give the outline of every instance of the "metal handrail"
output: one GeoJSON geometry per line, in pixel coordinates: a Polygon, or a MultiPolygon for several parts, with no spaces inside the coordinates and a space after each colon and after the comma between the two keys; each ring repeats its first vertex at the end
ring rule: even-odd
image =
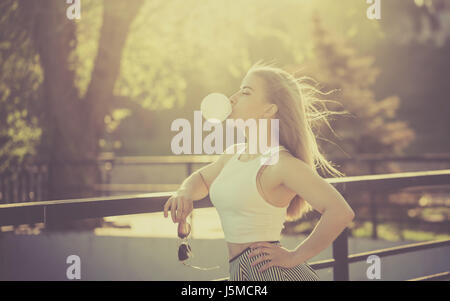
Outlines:
{"type": "Polygon", "coordinates": [[[441,280],[450,279],[450,271],[446,271],[448,272],[445,272],[429,275],[411,279],[406,280],[408,281],[434,281],[441,280]]]}
{"type": "MultiPolygon", "coordinates": [[[[450,246],[450,239],[446,239],[442,240],[430,241],[409,244],[401,246],[375,250],[349,255],[344,263],[347,264],[356,262],[365,261],[369,255],[375,255],[382,257],[403,254],[410,252],[445,246],[450,246]]],[[[333,267],[336,267],[337,259],[327,259],[329,260],[316,261],[308,264],[316,270],[333,267]]],[[[450,278],[450,272],[445,272],[406,280],[409,281],[436,280],[446,279],[450,278]]],[[[345,274],[335,274],[334,280],[349,280],[345,274]]],[[[229,277],[225,277],[223,278],[215,279],[215,281],[225,281],[229,279],[229,277]]],[[[333,244],[333,249],[335,249],[335,244],[336,240],[333,244]]]]}
{"type": "MultiPolygon", "coordinates": [[[[141,213],[162,212],[163,205],[174,192],[163,192],[134,195],[62,200],[5,204],[0,205],[0,225],[13,225],[37,223],[42,222],[47,223],[77,219],[124,215],[141,213]]],[[[344,198],[349,190],[358,190],[375,191],[381,189],[385,191],[392,191],[408,187],[438,185],[448,185],[450,181],[450,169],[441,170],[387,174],[324,179],[340,191],[344,198]]],[[[333,267],[334,280],[349,280],[349,263],[363,260],[363,257],[373,254],[384,256],[398,254],[428,248],[448,245],[450,240],[421,243],[356,254],[348,256],[348,228],[345,228],[333,242],[333,259],[312,263],[311,267],[318,269],[333,267]]],[[[202,199],[194,202],[194,208],[204,208],[213,206],[208,196],[202,199]]]]}

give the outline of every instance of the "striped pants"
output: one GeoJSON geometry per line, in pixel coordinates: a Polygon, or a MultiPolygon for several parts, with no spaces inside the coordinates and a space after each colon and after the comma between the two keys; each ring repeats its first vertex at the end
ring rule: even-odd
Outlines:
{"type": "MultiPolygon", "coordinates": [[[[260,262],[254,266],[251,265],[252,262],[261,256],[266,254],[257,254],[249,258],[248,255],[251,251],[250,246],[229,260],[229,265],[230,281],[319,281],[320,279],[315,271],[310,266],[307,262],[302,263],[296,266],[289,268],[274,266],[267,268],[264,272],[259,272],[259,270],[267,261],[260,262]]],[[[278,245],[281,245],[280,241],[269,241],[270,243],[274,243],[278,245]]]]}

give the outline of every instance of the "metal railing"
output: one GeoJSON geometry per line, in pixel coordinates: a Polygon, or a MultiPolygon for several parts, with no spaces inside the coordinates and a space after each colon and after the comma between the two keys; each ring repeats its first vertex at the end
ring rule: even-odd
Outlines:
{"type": "MultiPolygon", "coordinates": [[[[135,165],[148,166],[164,164],[171,165],[183,165],[185,177],[189,176],[196,167],[205,165],[217,159],[220,155],[197,155],[131,156],[115,156],[114,153],[104,152],[99,155],[96,160],[81,160],[76,161],[70,160],[60,162],[56,164],[83,166],[97,165],[102,174],[99,183],[93,184],[93,190],[107,196],[111,193],[140,193],[160,191],[172,191],[178,187],[179,183],[128,184],[112,183],[111,179],[114,167],[135,165]]],[[[44,161],[34,162],[27,161],[22,164],[10,166],[7,170],[0,172],[0,203],[30,202],[47,200],[48,173],[49,165],[44,161]]],[[[444,164],[445,168],[450,168],[450,153],[430,153],[429,154],[411,155],[367,154],[357,154],[348,158],[338,157],[330,157],[331,161],[339,165],[356,162],[367,168],[367,174],[377,174],[377,168],[381,163],[394,162],[425,164],[444,164]]],[[[372,238],[377,238],[375,230],[372,238]]]]}
{"type": "MultiPolygon", "coordinates": [[[[144,213],[161,212],[166,201],[171,196],[172,192],[163,192],[126,196],[106,197],[32,202],[5,204],[0,205],[0,226],[40,223],[56,223],[60,221],[144,213]]],[[[450,185],[450,169],[442,170],[388,174],[335,178],[327,178],[326,181],[335,186],[345,198],[349,191],[356,190],[376,191],[382,189],[386,191],[394,191],[408,187],[421,186],[450,185]]],[[[338,281],[349,280],[349,263],[365,260],[369,255],[388,256],[450,245],[450,240],[444,240],[411,244],[403,246],[348,255],[348,228],[345,228],[333,243],[333,259],[326,260],[310,263],[311,267],[315,269],[333,268],[333,279],[338,281]]],[[[445,272],[409,280],[424,280],[445,279],[449,277],[449,272],[445,272]]],[[[194,208],[204,208],[213,206],[208,196],[200,200],[194,202],[194,208]]]]}

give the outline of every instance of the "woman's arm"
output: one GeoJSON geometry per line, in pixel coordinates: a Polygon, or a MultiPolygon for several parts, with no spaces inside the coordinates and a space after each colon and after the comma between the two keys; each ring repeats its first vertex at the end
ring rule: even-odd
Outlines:
{"type": "MultiPolygon", "coordinates": [[[[221,154],[217,160],[197,170],[185,179],[175,193],[175,194],[170,197],[164,206],[164,217],[168,218],[168,212],[170,209],[172,219],[174,223],[176,222],[183,221],[190,213],[193,209],[192,201],[201,200],[209,194],[209,188],[211,184],[220,172],[227,161],[233,154],[228,154],[228,149],[223,153],[221,154]]],[[[230,147],[231,149],[234,145],[230,147]]]]}
{"type": "MultiPolygon", "coordinates": [[[[194,200],[201,200],[209,194],[209,188],[212,183],[221,171],[223,167],[231,156],[234,154],[232,153],[228,153],[229,150],[236,146],[236,144],[227,149],[221,154],[217,160],[201,168],[194,172],[187,178],[183,182],[177,191],[183,192],[194,200]]],[[[238,150],[234,149],[233,152],[238,150]]]]}
{"type": "MultiPolygon", "coordinates": [[[[186,196],[194,201],[200,200],[207,196],[209,192],[209,189],[202,176],[199,169],[186,178],[182,183],[178,189],[177,193],[186,195],[186,196]]],[[[214,163],[211,163],[206,166],[201,169],[211,168],[214,163]]]]}
{"type": "Polygon", "coordinates": [[[322,214],[320,219],[316,226],[308,237],[298,245],[294,251],[294,255],[296,262],[301,263],[306,261],[328,247],[354,218],[355,214],[344,198],[334,187],[312,170],[312,168],[303,161],[290,155],[282,156],[282,158],[277,166],[277,173],[280,177],[281,183],[290,189],[294,191],[308,202],[311,206],[322,214]]]}

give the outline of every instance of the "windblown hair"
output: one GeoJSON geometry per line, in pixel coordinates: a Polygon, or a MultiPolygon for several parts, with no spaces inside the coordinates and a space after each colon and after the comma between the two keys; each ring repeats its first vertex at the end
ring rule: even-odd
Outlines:
{"type": "MultiPolygon", "coordinates": [[[[260,60],[253,65],[247,72],[262,78],[265,84],[265,91],[268,101],[277,105],[279,109],[274,117],[279,119],[279,143],[288,149],[292,155],[308,164],[315,173],[320,166],[322,171],[326,171],[331,175],[336,177],[346,175],[334,167],[332,162],[329,162],[320,151],[313,130],[317,123],[324,122],[333,131],[328,121],[328,116],[345,114],[349,111],[332,111],[326,108],[325,103],[328,102],[339,103],[332,100],[326,100],[316,97],[317,94],[326,95],[332,92],[327,93],[323,93],[311,85],[306,83],[306,80],[312,78],[304,76],[297,78],[286,71],[260,60]],[[316,106],[318,103],[324,110],[319,110],[316,106]]],[[[287,221],[293,221],[299,219],[306,213],[313,210],[310,204],[304,199],[300,195],[296,195],[291,201],[287,209],[287,221]]]]}

